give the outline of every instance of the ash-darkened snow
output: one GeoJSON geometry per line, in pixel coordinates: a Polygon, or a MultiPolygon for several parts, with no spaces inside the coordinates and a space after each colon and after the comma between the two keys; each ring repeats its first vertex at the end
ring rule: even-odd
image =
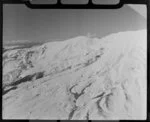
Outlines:
{"type": "Polygon", "coordinates": [[[101,38],[81,36],[60,42],[52,42],[46,43],[40,46],[30,47],[31,48],[14,49],[8,50],[3,53],[3,118],[6,119],[72,119],[70,120],[77,119],[84,120],[88,119],[93,120],[127,119],[146,119],[146,65],[146,30],[141,30],[139,31],[131,31],[115,33],[100,39],[101,38]]]}

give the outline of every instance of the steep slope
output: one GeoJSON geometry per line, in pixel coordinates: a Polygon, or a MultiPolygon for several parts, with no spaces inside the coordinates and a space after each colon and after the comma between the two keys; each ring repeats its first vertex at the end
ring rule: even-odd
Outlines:
{"type": "Polygon", "coordinates": [[[45,43],[43,45],[30,48],[7,51],[3,53],[3,118],[40,119],[107,119],[146,119],[146,30],[140,31],[122,32],[110,35],[101,39],[94,37],[88,37],[80,36],[75,38],[60,42],[45,43]]]}

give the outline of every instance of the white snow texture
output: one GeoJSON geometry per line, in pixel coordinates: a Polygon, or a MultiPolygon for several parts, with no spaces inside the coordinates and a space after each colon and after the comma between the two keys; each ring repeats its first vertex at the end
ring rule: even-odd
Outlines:
{"type": "Polygon", "coordinates": [[[146,30],[142,30],[138,31],[131,31],[115,33],[101,39],[94,37],[81,36],[64,41],[58,42],[49,42],[42,45],[29,48],[17,49],[5,51],[3,54],[3,112],[2,110],[3,119],[41,119],[78,120],[111,120],[134,119],[146,119],[146,94],[147,96],[146,87],[147,87],[146,78],[147,73],[146,50],[147,45],[146,40],[146,30]]]}

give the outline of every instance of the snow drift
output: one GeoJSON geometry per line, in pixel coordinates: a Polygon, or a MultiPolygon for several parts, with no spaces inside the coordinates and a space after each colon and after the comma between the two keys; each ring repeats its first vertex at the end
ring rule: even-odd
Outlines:
{"type": "Polygon", "coordinates": [[[146,65],[147,67],[146,60],[146,30],[139,31],[134,31],[122,32],[110,35],[101,39],[94,37],[81,36],[60,42],[54,42],[46,43],[42,45],[29,48],[9,50],[3,53],[3,118],[6,119],[82,119],[102,120],[119,119],[146,119],[146,65]]]}

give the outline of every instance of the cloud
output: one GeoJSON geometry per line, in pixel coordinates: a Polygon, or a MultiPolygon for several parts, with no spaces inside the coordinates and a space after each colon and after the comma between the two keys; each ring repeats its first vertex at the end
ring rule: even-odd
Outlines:
{"type": "MultiPolygon", "coordinates": [[[[9,40],[5,41],[7,40],[3,41],[3,45],[22,45],[31,44],[35,43],[35,42],[28,40],[15,40],[7,41],[9,40]]],[[[38,42],[37,41],[37,43],[38,43],[38,42]]]]}
{"type": "Polygon", "coordinates": [[[5,41],[2,43],[9,44],[15,44],[22,43],[20,44],[25,43],[30,43],[32,41],[26,40],[14,40],[8,41],[9,40],[5,41]]]}

